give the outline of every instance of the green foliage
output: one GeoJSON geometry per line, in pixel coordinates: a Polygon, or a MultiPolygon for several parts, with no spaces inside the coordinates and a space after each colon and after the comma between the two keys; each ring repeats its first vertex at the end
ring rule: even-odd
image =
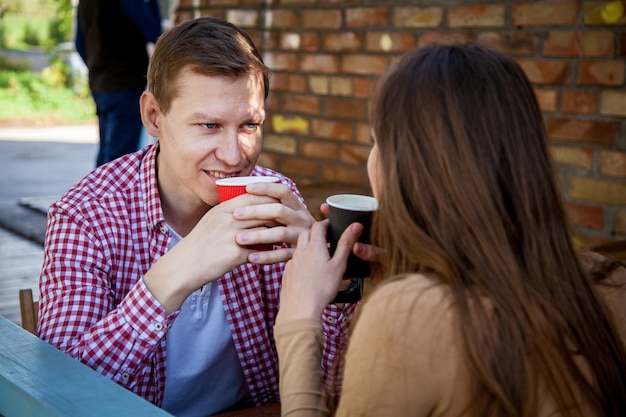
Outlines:
{"type": "Polygon", "coordinates": [[[27,62],[18,60],[11,59],[7,57],[0,55],[0,70],[4,70],[20,72],[29,71],[29,65],[27,62]]]}
{"type": "Polygon", "coordinates": [[[27,45],[34,46],[41,46],[45,40],[45,35],[42,31],[42,26],[34,23],[28,22],[24,28],[23,42],[27,45]]]}
{"type": "Polygon", "coordinates": [[[43,48],[53,53],[50,65],[40,73],[29,71],[27,62],[21,62],[0,56],[0,121],[15,120],[38,120],[68,123],[77,123],[95,120],[95,107],[86,80],[75,74],[71,70],[60,58],[56,48],[59,43],[71,41],[74,15],[75,10],[71,0],[0,0],[0,48],[29,50],[34,47],[43,48]]]}
{"type": "Polygon", "coordinates": [[[62,81],[54,76],[55,70],[51,69],[46,76],[29,71],[18,71],[0,70],[0,120],[26,119],[31,120],[50,120],[61,121],[65,123],[78,123],[95,120],[95,105],[90,97],[77,95],[72,89],[60,85],[62,81]]]}
{"type": "Polygon", "coordinates": [[[59,43],[71,40],[74,11],[71,0],[23,0],[19,1],[11,0],[0,0],[0,47],[15,49],[27,49],[34,46],[50,49],[59,43]]]}

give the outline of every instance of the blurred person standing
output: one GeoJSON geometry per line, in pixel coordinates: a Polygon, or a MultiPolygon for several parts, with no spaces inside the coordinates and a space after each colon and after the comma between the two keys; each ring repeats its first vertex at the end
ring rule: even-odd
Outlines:
{"type": "Polygon", "coordinates": [[[76,46],[78,52],[86,64],[89,72],[89,86],[95,103],[99,126],[100,145],[96,161],[97,166],[101,165],[123,155],[137,150],[142,127],[139,104],[139,99],[146,87],[146,75],[149,62],[148,44],[154,44],[162,32],[161,15],[157,0],[79,0],[77,15],[76,46]]]}

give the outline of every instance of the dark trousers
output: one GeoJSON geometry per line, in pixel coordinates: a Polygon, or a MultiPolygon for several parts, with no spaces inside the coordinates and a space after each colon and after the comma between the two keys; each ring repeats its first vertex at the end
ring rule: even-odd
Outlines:
{"type": "Polygon", "coordinates": [[[100,143],[96,163],[96,167],[124,155],[137,150],[142,126],[140,111],[139,100],[143,90],[133,91],[103,92],[93,92],[92,95],[95,102],[99,125],[100,143]]]}

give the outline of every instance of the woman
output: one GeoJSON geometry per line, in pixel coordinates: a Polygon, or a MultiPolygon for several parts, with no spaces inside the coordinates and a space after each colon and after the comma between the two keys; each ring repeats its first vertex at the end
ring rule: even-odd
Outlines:
{"type": "Polygon", "coordinates": [[[328,415],[334,412],[331,399],[323,393],[319,367],[323,339],[319,319],[323,309],[336,293],[349,251],[371,260],[376,247],[385,249],[373,278],[382,282],[363,303],[344,357],[342,394],[336,410],[337,416],[585,416],[626,416],[626,364],[624,319],[626,312],[626,275],[622,266],[590,257],[585,259],[596,271],[597,283],[588,275],[574,250],[547,147],[547,135],[532,88],[520,67],[509,56],[476,44],[426,47],[409,52],[380,84],[373,99],[371,118],[374,143],[368,162],[368,174],[379,205],[372,232],[373,248],[354,243],[363,228],[355,223],[343,234],[340,247],[331,259],[326,248],[326,220],[301,235],[295,255],[286,267],[275,333],[281,370],[281,395],[283,416],[328,415]]]}

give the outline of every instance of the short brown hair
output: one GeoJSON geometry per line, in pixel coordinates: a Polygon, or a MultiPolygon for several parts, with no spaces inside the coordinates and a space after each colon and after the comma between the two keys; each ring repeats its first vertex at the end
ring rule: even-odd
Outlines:
{"type": "Polygon", "coordinates": [[[231,23],[215,17],[201,17],[180,23],[163,34],[157,41],[148,71],[148,90],[154,94],[163,112],[167,112],[176,94],[176,78],[183,69],[189,69],[195,73],[212,76],[223,76],[236,78],[245,75],[258,75],[264,87],[266,99],[269,93],[269,82],[270,70],[264,63],[252,40],[247,34],[231,23]]]}

